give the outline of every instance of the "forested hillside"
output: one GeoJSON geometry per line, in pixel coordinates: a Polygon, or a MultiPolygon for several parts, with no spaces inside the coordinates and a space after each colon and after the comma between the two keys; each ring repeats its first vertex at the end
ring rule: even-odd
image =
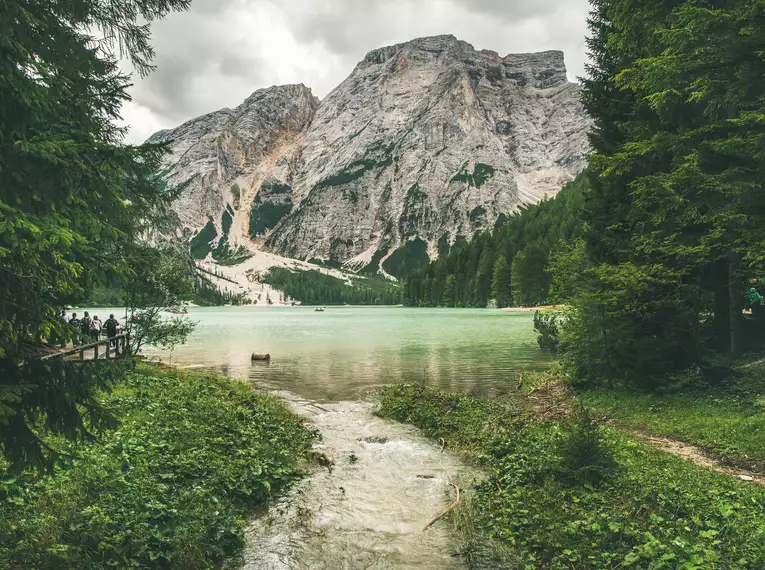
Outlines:
{"type": "Polygon", "coordinates": [[[469,242],[458,240],[447,254],[442,254],[439,259],[423,268],[410,273],[403,284],[402,293],[404,305],[431,306],[485,307],[491,299],[496,300],[499,306],[522,305],[535,305],[546,301],[550,298],[551,275],[547,269],[557,256],[565,256],[574,240],[581,235],[583,194],[588,185],[588,179],[581,175],[552,198],[527,208],[507,219],[500,221],[495,231],[478,234],[469,242]]]}
{"type": "Polygon", "coordinates": [[[307,305],[393,305],[399,302],[398,288],[396,284],[379,279],[356,277],[352,278],[353,282],[349,284],[342,280],[316,271],[291,270],[280,268],[271,268],[263,282],[283,291],[286,296],[307,305]]]}

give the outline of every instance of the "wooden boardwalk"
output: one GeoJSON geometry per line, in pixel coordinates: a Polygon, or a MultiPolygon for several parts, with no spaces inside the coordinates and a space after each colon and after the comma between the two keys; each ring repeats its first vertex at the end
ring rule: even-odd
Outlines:
{"type": "Polygon", "coordinates": [[[76,361],[111,360],[124,358],[130,356],[129,332],[89,344],[78,346],[51,354],[44,356],[40,360],[48,360],[60,358],[67,360],[76,361]]]}

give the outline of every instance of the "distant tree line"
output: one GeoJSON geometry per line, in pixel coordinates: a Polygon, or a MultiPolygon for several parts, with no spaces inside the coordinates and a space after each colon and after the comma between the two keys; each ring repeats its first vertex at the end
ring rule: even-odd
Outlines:
{"type": "Polygon", "coordinates": [[[397,285],[384,280],[352,277],[353,284],[349,285],[346,281],[323,273],[317,270],[310,271],[292,270],[281,268],[271,268],[265,278],[264,282],[284,292],[286,296],[307,305],[389,305],[398,304],[400,299],[399,289],[397,285]]]}
{"type": "Polygon", "coordinates": [[[511,217],[500,220],[493,232],[478,233],[471,241],[457,240],[450,251],[425,267],[412,271],[404,281],[401,292],[403,304],[409,306],[486,307],[492,299],[501,307],[516,305],[535,305],[549,300],[551,283],[550,266],[582,232],[581,213],[584,189],[587,185],[587,178],[582,176],[569,184],[553,198],[526,208],[511,217]]]}

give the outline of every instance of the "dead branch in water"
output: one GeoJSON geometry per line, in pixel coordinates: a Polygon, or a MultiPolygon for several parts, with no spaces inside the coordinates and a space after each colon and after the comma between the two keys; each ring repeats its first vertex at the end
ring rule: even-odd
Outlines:
{"type": "Polygon", "coordinates": [[[449,482],[450,485],[455,488],[456,492],[456,501],[440,514],[433,519],[424,526],[423,531],[427,530],[431,526],[450,512],[456,507],[460,504],[461,498],[461,492],[459,487],[453,483],[449,482]]]}

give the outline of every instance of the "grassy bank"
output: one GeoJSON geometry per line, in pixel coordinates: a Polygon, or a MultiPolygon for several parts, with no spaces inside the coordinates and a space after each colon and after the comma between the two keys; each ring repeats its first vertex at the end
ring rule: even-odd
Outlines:
{"type": "Polygon", "coordinates": [[[0,471],[0,568],[208,568],[237,551],[243,544],[243,524],[250,511],[302,475],[301,460],[317,436],[275,398],[257,393],[243,383],[223,378],[141,366],[102,399],[104,405],[114,410],[120,426],[92,442],[68,449],[74,459],[48,476],[26,473],[18,477],[0,471]]]}
{"type": "Polygon", "coordinates": [[[617,430],[592,423],[584,414],[555,414],[555,404],[536,401],[534,413],[518,399],[490,401],[462,395],[454,395],[418,386],[394,386],[383,391],[380,415],[418,426],[433,438],[446,440],[451,448],[477,461],[487,473],[486,481],[479,485],[470,504],[455,516],[459,550],[474,567],[496,568],[597,569],[613,568],[756,569],[765,567],[765,523],[761,516],[765,503],[765,490],[706,470],[640,444],[617,430]]]}
{"type": "Polygon", "coordinates": [[[765,361],[755,360],[736,367],[734,375],[713,386],[703,383],[697,378],[685,378],[659,392],[651,393],[595,388],[582,391],[582,398],[587,405],[612,418],[621,425],[634,429],[671,437],[703,447],[731,465],[765,470],[765,361]]]}

